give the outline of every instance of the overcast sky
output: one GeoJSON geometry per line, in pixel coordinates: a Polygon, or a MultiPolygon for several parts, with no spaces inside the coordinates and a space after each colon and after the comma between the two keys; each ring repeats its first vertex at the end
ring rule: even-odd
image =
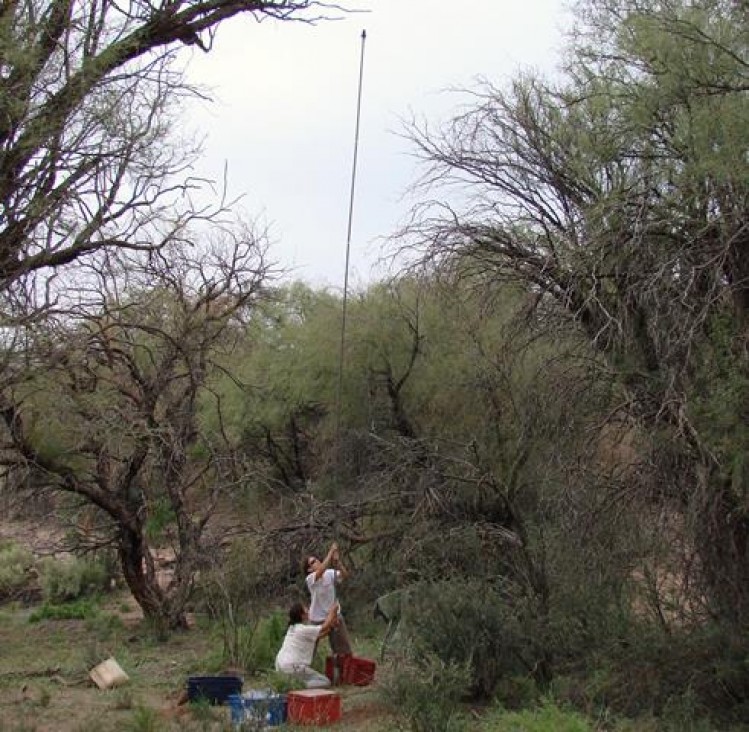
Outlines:
{"type": "Polygon", "coordinates": [[[351,247],[350,284],[356,288],[379,276],[376,264],[382,253],[380,238],[389,235],[404,218],[411,201],[402,196],[418,172],[406,142],[397,135],[399,119],[414,114],[436,122],[448,118],[459,99],[445,89],[471,85],[478,75],[499,83],[526,67],[552,72],[560,60],[562,33],[568,22],[563,0],[473,0],[461,4],[444,0],[373,0],[351,3],[347,7],[370,8],[368,12],[314,25],[233,19],[220,28],[211,54],[194,53],[188,65],[188,78],[211,89],[216,103],[193,110],[190,125],[208,135],[200,173],[220,179],[227,164],[231,195],[243,195],[243,210],[269,224],[273,241],[271,257],[293,277],[318,286],[342,288],[343,283],[362,29],[366,30],[360,135],[351,247]]]}

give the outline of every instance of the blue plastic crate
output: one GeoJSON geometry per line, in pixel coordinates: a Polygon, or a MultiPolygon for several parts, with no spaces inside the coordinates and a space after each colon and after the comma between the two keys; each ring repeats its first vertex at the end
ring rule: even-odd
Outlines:
{"type": "Polygon", "coordinates": [[[232,694],[241,694],[243,681],[241,677],[235,676],[202,676],[198,677],[188,677],[187,686],[188,699],[191,701],[197,701],[201,699],[205,699],[212,704],[224,704],[232,694]]]}
{"type": "Polygon", "coordinates": [[[287,700],[285,695],[263,690],[251,690],[243,694],[234,694],[229,697],[228,702],[230,707],[232,724],[238,726],[245,722],[251,721],[257,723],[261,723],[267,726],[276,726],[284,724],[287,719],[287,700]]]}

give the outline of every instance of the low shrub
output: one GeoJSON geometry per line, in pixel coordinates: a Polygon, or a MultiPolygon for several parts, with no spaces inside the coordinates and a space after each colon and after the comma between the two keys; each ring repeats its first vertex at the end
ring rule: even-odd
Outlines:
{"type": "Polygon", "coordinates": [[[72,602],[61,604],[57,604],[46,602],[29,616],[29,622],[33,623],[43,620],[85,620],[93,618],[97,615],[99,611],[95,602],[90,599],[84,598],[72,602]]]}
{"type": "Polygon", "coordinates": [[[32,553],[12,542],[0,543],[0,599],[9,599],[15,597],[28,585],[32,578],[32,570],[34,566],[34,559],[32,553]]]}
{"type": "Polygon", "coordinates": [[[472,678],[468,666],[454,663],[446,663],[431,653],[416,658],[403,658],[396,664],[394,672],[384,678],[380,685],[382,701],[405,721],[412,732],[458,732],[467,729],[467,720],[460,710],[459,702],[466,694],[472,678]]]}
{"type": "Polygon", "coordinates": [[[80,559],[73,557],[65,559],[58,559],[48,558],[42,561],[39,566],[43,598],[47,601],[54,603],[60,603],[84,597],[103,593],[109,590],[112,578],[111,569],[108,562],[103,559],[80,559]]]}
{"type": "Polygon", "coordinates": [[[415,658],[431,655],[439,659],[447,666],[467,667],[470,672],[470,695],[476,699],[493,699],[501,679],[522,677],[538,667],[541,653],[536,643],[532,628],[525,625],[523,610],[511,607],[499,591],[486,583],[452,580],[438,583],[426,583],[410,594],[408,600],[404,603],[399,634],[401,647],[415,658]]]}

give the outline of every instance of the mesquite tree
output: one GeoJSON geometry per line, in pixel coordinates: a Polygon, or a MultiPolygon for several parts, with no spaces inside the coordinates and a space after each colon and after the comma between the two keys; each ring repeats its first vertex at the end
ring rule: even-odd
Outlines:
{"type": "Polygon", "coordinates": [[[749,113],[746,3],[726,0],[611,0],[577,4],[580,22],[570,47],[566,78],[554,83],[528,76],[501,90],[488,83],[475,91],[470,108],[439,130],[415,122],[409,133],[428,166],[423,183],[432,191],[408,233],[429,260],[468,262],[496,281],[521,281],[542,303],[567,313],[602,356],[606,369],[619,383],[620,403],[611,415],[633,421],[652,436],[652,453],[641,457],[657,470],[660,490],[644,499],[662,501],[668,515],[679,514],[683,540],[697,551],[700,559],[683,568],[696,597],[707,600],[709,611],[734,628],[749,623],[749,429],[749,113]],[[450,206],[441,185],[462,186],[468,202],[450,206]]]}
{"type": "Polygon", "coordinates": [[[210,212],[191,208],[189,193],[198,182],[189,180],[188,169],[197,150],[190,142],[169,135],[176,126],[177,101],[188,90],[176,61],[177,51],[186,44],[209,50],[218,23],[242,13],[258,18],[315,20],[314,10],[325,6],[309,0],[180,0],[166,2],[91,0],[10,0],[0,5],[0,294],[5,304],[3,315],[38,309],[48,302],[47,278],[49,271],[103,248],[144,249],[183,238],[185,227],[192,219],[206,217],[210,212]]]}
{"type": "Polygon", "coordinates": [[[222,229],[226,238],[220,258],[196,234],[195,224],[208,223],[213,232],[228,222],[225,204],[195,206],[193,192],[204,183],[189,176],[200,146],[178,134],[180,103],[191,91],[183,76],[179,51],[187,45],[209,51],[219,23],[241,13],[260,19],[315,21],[324,17],[326,4],[307,0],[176,0],[167,2],[91,0],[11,0],[0,4],[0,405],[5,424],[3,463],[29,468],[44,485],[80,496],[108,516],[127,582],[147,615],[179,625],[195,565],[200,537],[211,504],[192,505],[186,494],[203,483],[222,486],[218,475],[231,461],[194,461],[191,449],[204,454],[197,416],[198,402],[211,372],[208,357],[234,327],[228,327],[254,298],[266,275],[262,238],[245,229],[222,229]],[[173,584],[165,591],[156,581],[148,534],[160,509],[177,525],[177,563],[173,584]]]}
{"type": "Polygon", "coordinates": [[[195,252],[174,246],[156,253],[112,258],[87,268],[75,287],[85,290],[87,305],[29,328],[27,353],[34,353],[34,359],[16,364],[23,373],[9,389],[2,413],[10,443],[20,453],[29,472],[40,476],[47,489],[71,495],[88,508],[88,547],[109,545],[117,551],[125,581],[147,617],[170,628],[184,624],[184,611],[204,550],[203,535],[220,498],[242,478],[235,444],[223,429],[222,400],[212,385],[218,374],[225,375],[224,361],[245,333],[244,326],[262,292],[268,273],[263,240],[246,230],[224,233],[220,241],[195,252]],[[175,557],[173,578],[166,585],[157,578],[155,559],[157,548],[170,545],[175,557]],[[204,414],[215,414],[208,429],[204,414]]]}

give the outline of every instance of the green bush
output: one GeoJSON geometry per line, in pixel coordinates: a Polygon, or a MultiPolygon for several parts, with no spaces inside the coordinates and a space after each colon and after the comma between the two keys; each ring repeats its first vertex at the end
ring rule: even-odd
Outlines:
{"type": "Polygon", "coordinates": [[[33,623],[43,620],[85,620],[93,618],[98,614],[99,610],[95,603],[91,599],[83,598],[73,602],[62,604],[57,604],[46,602],[38,609],[33,612],[29,618],[29,622],[33,623]]]}
{"type": "Polygon", "coordinates": [[[112,579],[111,568],[105,559],[79,559],[74,557],[66,559],[57,559],[47,558],[40,563],[40,573],[43,599],[53,603],[62,603],[82,597],[103,593],[108,591],[112,579]]]}
{"type": "Polygon", "coordinates": [[[540,653],[531,627],[525,627],[523,617],[526,611],[511,607],[499,591],[485,583],[453,580],[444,582],[425,584],[410,595],[403,608],[401,642],[415,658],[431,655],[439,659],[447,666],[466,666],[470,671],[470,693],[474,698],[491,699],[496,692],[502,678],[522,677],[539,664],[540,653]]]}
{"type": "Polygon", "coordinates": [[[538,686],[534,680],[528,676],[508,676],[500,679],[495,690],[495,700],[508,710],[517,710],[532,707],[538,700],[540,694],[538,686]]]}
{"type": "Polygon", "coordinates": [[[31,571],[34,565],[33,555],[27,550],[11,542],[0,543],[0,598],[7,598],[12,597],[26,586],[31,578],[31,571]]]}
{"type": "Polygon", "coordinates": [[[460,711],[460,702],[466,695],[470,682],[470,670],[464,665],[444,662],[432,653],[415,658],[400,657],[392,673],[384,677],[380,685],[380,692],[383,702],[407,723],[411,732],[459,732],[468,728],[466,718],[460,711]]]}

